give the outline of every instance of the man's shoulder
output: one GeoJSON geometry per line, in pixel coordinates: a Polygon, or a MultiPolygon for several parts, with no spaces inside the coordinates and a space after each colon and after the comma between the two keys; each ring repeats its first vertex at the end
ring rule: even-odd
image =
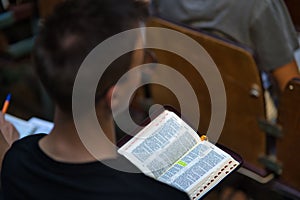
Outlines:
{"type": "Polygon", "coordinates": [[[38,148],[38,142],[41,138],[45,136],[45,134],[37,134],[35,135],[30,135],[20,139],[14,142],[7,152],[5,157],[10,156],[16,156],[20,158],[21,156],[21,154],[31,153],[31,154],[37,150],[38,148]]]}
{"type": "Polygon", "coordinates": [[[18,148],[31,148],[31,147],[36,145],[40,139],[46,135],[47,134],[36,134],[34,135],[30,135],[25,137],[18,140],[13,143],[11,149],[18,148]]]}

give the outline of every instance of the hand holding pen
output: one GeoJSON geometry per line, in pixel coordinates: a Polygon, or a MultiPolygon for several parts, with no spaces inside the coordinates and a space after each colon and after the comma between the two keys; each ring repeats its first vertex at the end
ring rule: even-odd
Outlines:
{"type": "Polygon", "coordinates": [[[0,113],[0,133],[2,134],[9,146],[15,141],[18,139],[19,139],[19,134],[15,127],[9,122],[6,120],[5,120],[4,116],[7,111],[10,102],[11,96],[11,94],[8,94],[3,105],[2,110],[0,113]]]}

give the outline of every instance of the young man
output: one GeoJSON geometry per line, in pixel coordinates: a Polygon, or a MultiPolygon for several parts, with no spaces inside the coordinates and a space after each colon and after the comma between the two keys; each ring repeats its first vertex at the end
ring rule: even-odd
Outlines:
{"type": "MultiPolygon", "coordinates": [[[[132,165],[118,154],[114,148],[104,148],[97,160],[83,144],[76,129],[72,112],[72,96],[74,81],[80,66],[91,50],[103,41],[112,36],[126,30],[138,27],[144,15],[140,2],[133,0],[67,0],[57,8],[45,22],[36,40],[34,56],[36,70],[47,91],[56,104],[54,123],[54,128],[49,135],[40,134],[27,137],[15,142],[8,151],[5,156],[3,163],[1,175],[3,193],[5,199],[107,199],[188,199],[187,194],[159,182],[140,173],[129,173],[110,168],[107,163],[114,165],[115,162],[122,163],[130,168],[135,169],[132,165]]],[[[116,85],[120,77],[131,68],[142,64],[144,53],[140,50],[136,50],[121,57],[111,64],[108,69],[101,78],[96,94],[95,106],[99,123],[107,137],[114,143],[115,137],[112,113],[112,109],[121,108],[122,100],[127,87],[138,82],[138,78],[134,80],[128,80],[116,85]]],[[[83,110],[79,120],[84,123],[91,110],[83,110]]],[[[98,62],[99,68],[107,67],[98,62]]],[[[140,38],[136,38],[136,45],[139,44],[140,38]]],[[[86,131],[92,131],[87,127],[86,131]]]]}

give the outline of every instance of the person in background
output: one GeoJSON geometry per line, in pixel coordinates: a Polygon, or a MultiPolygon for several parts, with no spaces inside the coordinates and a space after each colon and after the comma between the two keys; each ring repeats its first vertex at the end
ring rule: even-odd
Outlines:
{"type": "MultiPolygon", "coordinates": [[[[275,105],[277,104],[276,96],[284,90],[289,81],[300,76],[298,68],[294,56],[294,52],[300,47],[297,38],[297,33],[291,19],[285,4],[282,0],[271,1],[269,0],[198,0],[152,0],[151,5],[151,10],[153,14],[170,20],[203,30],[241,44],[253,50],[256,61],[262,76],[265,89],[270,89],[275,105]]],[[[276,116],[271,117],[269,118],[276,118],[276,116]]]]}
{"type": "MultiPolygon", "coordinates": [[[[146,16],[144,6],[141,2],[133,0],[68,0],[59,5],[46,20],[37,37],[33,55],[35,63],[36,72],[56,106],[53,129],[49,135],[39,134],[26,137],[14,142],[5,155],[3,162],[1,174],[1,180],[4,199],[92,199],[189,199],[187,194],[172,187],[159,182],[141,173],[128,173],[111,168],[99,161],[110,163],[120,162],[129,167],[135,169],[126,159],[118,155],[115,148],[107,148],[102,151],[100,156],[96,158],[86,149],[77,132],[72,112],[72,96],[74,81],[81,64],[90,51],[103,41],[123,31],[139,27],[146,16]]],[[[116,84],[120,77],[131,68],[142,64],[144,55],[143,50],[136,50],[122,56],[113,62],[101,78],[96,92],[95,107],[99,123],[110,142],[115,142],[115,136],[112,112],[113,108],[122,108],[123,99],[127,87],[133,87],[139,80],[137,75],[136,80],[127,79],[120,84],[116,84]]],[[[83,110],[79,120],[84,124],[87,117],[92,110],[83,110]]],[[[139,45],[141,38],[137,36],[135,45],[139,45]]],[[[92,131],[89,126],[85,131],[92,131]]],[[[99,64],[99,68],[107,67],[99,64]]],[[[4,140],[0,137],[0,142],[4,140]]]]}

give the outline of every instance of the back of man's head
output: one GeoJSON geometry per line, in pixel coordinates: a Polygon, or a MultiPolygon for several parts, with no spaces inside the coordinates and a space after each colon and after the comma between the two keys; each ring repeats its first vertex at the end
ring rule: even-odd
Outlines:
{"type": "MultiPolygon", "coordinates": [[[[59,107],[66,112],[71,113],[72,97],[73,84],[78,70],[81,64],[90,51],[104,40],[116,34],[129,29],[138,27],[139,20],[143,20],[147,14],[144,5],[135,0],[67,0],[55,9],[52,15],[47,18],[44,23],[37,38],[34,54],[35,68],[41,80],[50,96],[59,107]]],[[[121,62],[116,62],[115,66],[114,75],[109,74],[107,78],[102,77],[106,86],[115,84],[119,77],[128,70],[130,63],[130,56],[124,55],[121,62]]],[[[107,88],[100,87],[98,93],[103,93],[107,88]]],[[[101,67],[101,62],[98,66],[101,67]]]]}

